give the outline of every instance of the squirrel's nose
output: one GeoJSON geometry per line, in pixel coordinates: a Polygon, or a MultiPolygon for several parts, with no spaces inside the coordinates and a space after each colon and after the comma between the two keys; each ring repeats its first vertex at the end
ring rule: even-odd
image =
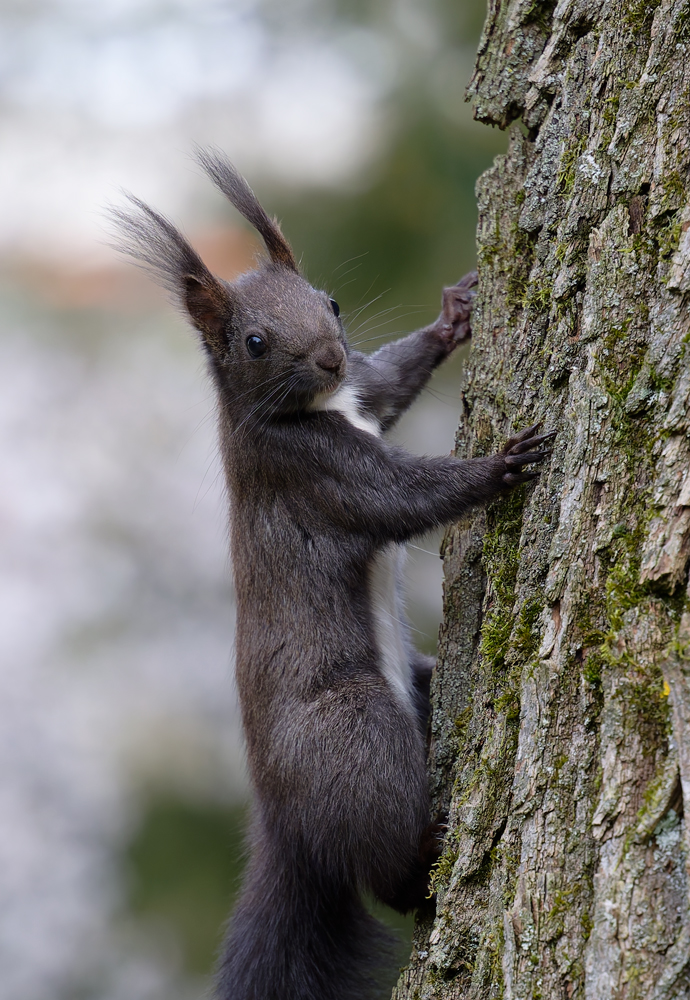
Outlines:
{"type": "Polygon", "coordinates": [[[320,349],[318,353],[314,356],[314,361],[317,367],[326,372],[333,375],[339,375],[342,369],[345,358],[342,348],[338,345],[329,345],[320,349]]]}

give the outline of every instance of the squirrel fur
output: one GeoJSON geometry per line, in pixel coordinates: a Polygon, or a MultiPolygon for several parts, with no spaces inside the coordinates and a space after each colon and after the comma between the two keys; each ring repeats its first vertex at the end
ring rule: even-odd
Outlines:
{"type": "Polygon", "coordinates": [[[219,964],[216,987],[218,1000],[360,1000],[371,997],[386,945],[385,934],[361,901],[368,893],[403,913],[420,907],[427,897],[429,868],[439,853],[437,831],[430,822],[425,742],[432,661],[413,649],[399,597],[399,551],[411,537],[453,521],[474,505],[485,503],[538,474],[531,467],[550,453],[535,425],[510,440],[499,454],[469,460],[417,457],[387,443],[383,435],[414,400],[434,370],[468,335],[475,274],[445,291],[438,321],[367,356],[349,347],[336,303],[301,277],[292,251],[276,222],[268,217],[246,182],[219,152],[205,151],[198,158],[209,176],[262,236],[269,256],[258,268],[229,283],[213,275],[171,222],[135,198],[131,209],[116,212],[122,247],[175,293],[201,337],[217,392],[220,441],[230,501],[230,535],[237,604],[236,673],[254,800],[249,838],[250,861],[219,964]]]}

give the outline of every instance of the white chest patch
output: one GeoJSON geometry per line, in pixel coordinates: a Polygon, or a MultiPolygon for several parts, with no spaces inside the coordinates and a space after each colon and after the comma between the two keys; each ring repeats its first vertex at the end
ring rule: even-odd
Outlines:
{"type": "Polygon", "coordinates": [[[337,391],[329,395],[324,394],[317,396],[310,406],[311,410],[331,411],[340,412],[351,424],[359,429],[380,437],[381,429],[378,420],[374,417],[361,412],[356,391],[353,386],[344,383],[337,391]]]}
{"type": "Polygon", "coordinates": [[[375,556],[370,569],[370,584],[376,641],[383,675],[397,699],[408,709],[412,710],[411,674],[408,637],[401,592],[401,576],[406,554],[406,546],[392,542],[375,556]]]}
{"type": "MultiPolygon", "coordinates": [[[[401,593],[401,576],[406,554],[406,545],[392,543],[377,553],[371,563],[369,580],[376,644],[382,673],[396,699],[409,711],[413,711],[409,643],[401,593]]],[[[345,384],[331,395],[318,397],[311,405],[311,410],[339,411],[351,424],[359,429],[377,436],[382,433],[378,419],[361,412],[356,391],[352,386],[345,384]]]]}

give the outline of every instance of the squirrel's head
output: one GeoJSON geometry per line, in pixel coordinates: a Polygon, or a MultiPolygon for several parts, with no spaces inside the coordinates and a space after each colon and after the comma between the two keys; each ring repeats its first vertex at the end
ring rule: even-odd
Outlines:
{"type": "Polygon", "coordinates": [[[136,259],[176,296],[201,336],[223,401],[237,416],[254,411],[259,419],[268,414],[290,413],[306,408],[317,396],[335,391],[344,379],[347,363],[347,344],[336,304],[326,293],[316,290],[300,275],[291,249],[276,221],[269,218],[244,179],[226,159],[217,152],[201,152],[197,158],[213,181],[262,236],[270,259],[230,284],[212,274],[192,247],[171,222],[132,196],[133,210],[112,212],[122,236],[117,247],[136,259]]]}

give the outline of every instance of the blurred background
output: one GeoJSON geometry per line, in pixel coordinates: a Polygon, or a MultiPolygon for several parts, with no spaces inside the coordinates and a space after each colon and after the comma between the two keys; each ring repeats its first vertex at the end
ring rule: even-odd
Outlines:
{"type": "MultiPolygon", "coordinates": [[[[218,145],[243,170],[269,210],[278,214],[309,279],[338,298],[354,342],[368,350],[437,316],[441,289],[474,266],[474,180],[504,146],[504,136],[472,121],[463,96],[485,12],[480,0],[0,0],[0,417],[2,488],[0,495],[2,626],[0,634],[0,1000],[190,1000],[205,995],[220,931],[241,871],[246,782],[232,677],[233,598],[225,538],[225,503],[216,452],[212,394],[194,338],[161,293],[109,248],[103,209],[130,189],[179,222],[213,268],[228,279],[253,263],[258,243],[189,158],[193,143],[218,145]]],[[[396,435],[418,452],[448,453],[457,421],[460,357],[441,371],[396,435]]],[[[441,574],[435,537],[409,550],[409,607],[420,646],[433,651],[440,614],[441,574]]]]}

